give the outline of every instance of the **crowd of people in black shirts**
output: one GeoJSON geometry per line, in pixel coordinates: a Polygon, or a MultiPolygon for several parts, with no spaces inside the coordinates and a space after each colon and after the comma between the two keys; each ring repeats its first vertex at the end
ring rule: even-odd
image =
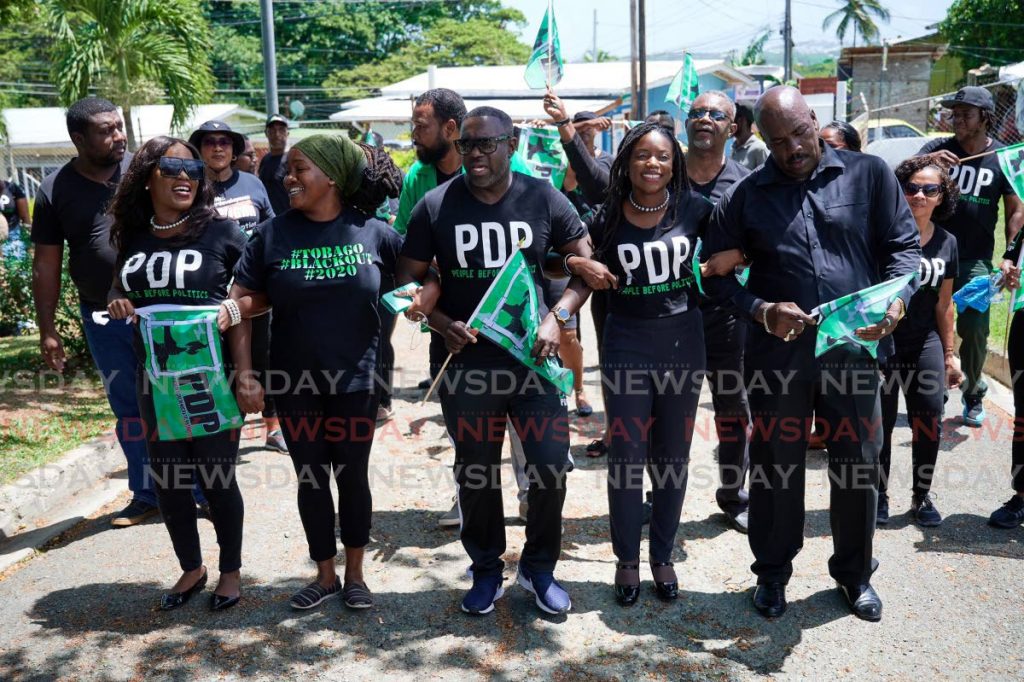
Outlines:
{"type": "MultiPolygon", "coordinates": [[[[913,431],[911,515],[923,527],[943,521],[930,496],[948,389],[962,385],[965,424],[979,426],[984,419],[981,367],[989,317],[975,311],[953,316],[952,293],[972,276],[990,271],[999,199],[1005,203],[1007,248],[1001,265],[1004,287],[1019,288],[1023,207],[992,155],[960,160],[1000,147],[987,133],[994,107],[988,90],[966,87],[942,105],[952,108],[955,136],[931,142],[892,172],[881,159],[861,153],[858,131],[840,121],[821,126],[797,89],[770,88],[751,109],[716,91],[700,93],[685,114],[686,148],[677,140],[675,120],[661,110],[628,130],[614,155],[594,145],[612,122],[588,111],[571,114],[552,90],[542,102],[570,163],[562,188],[529,175],[517,153],[518,131],[505,111],[485,106],[468,111],[457,92],[430,89],[415,100],[412,131],[417,160],[404,176],[380,145],[315,134],[288,146],[288,120],[275,114],[265,124],[270,150],[258,163],[251,142],[220,120],[203,123],[187,140],[157,136],[129,156],[120,115],[110,101],[87,97],[68,108],[66,124],[79,156],[42,182],[30,227],[24,195],[7,182],[0,203],[10,228],[32,230],[34,287],[43,359],[59,371],[65,359],[54,319],[65,242],[92,356],[102,374],[127,461],[132,500],[113,525],[133,525],[159,512],[168,530],[182,574],[160,602],[163,609],[179,608],[207,585],[196,518],[210,517],[220,546],[219,577],[209,607],[226,610],[241,599],[243,500],[235,479],[238,429],[179,441],[149,437],[156,419],[135,327],[114,321],[132,319],[139,304],[214,305],[237,404],[243,413],[262,412],[267,448],[289,454],[297,474],[297,505],[317,578],[291,597],[291,607],[308,610],[337,595],[356,610],[374,605],[362,568],[373,513],[368,467],[376,424],[390,418],[390,338],[396,319],[379,303],[382,293],[412,283],[407,317],[430,328],[429,365],[454,453],[455,502],[439,525],[459,527],[473,582],[459,605],[467,614],[489,614],[504,591],[505,527],[498,470],[507,429],[526,535],[515,578],[546,614],[569,612],[572,598],[554,576],[562,541],[562,513],[572,469],[566,396],[467,324],[506,259],[518,248],[528,262],[542,306],[533,357],[558,357],[574,371],[576,413],[593,411],[583,387],[578,312],[591,300],[605,409],[604,435],[586,448],[589,456],[607,456],[610,534],[615,561],[613,598],[625,607],[640,599],[641,526],[650,524],[648,561],[655,591],[665,601],[679,596],[674,557],[699,394],[709,381],[719,441],[717,502],[735,530],[748,534],[756,579],[753,606],[768,618],[786,611],[785,589],[802,543],[807,445],[817,438],[828,448],[834,552],[828,569],[856,617],[879,621],[883,604],[872,586],[874,529],[889,519],[891,439],[901,389],[913,431]],[[859,346],[842,345],[815,357],[815,307],[849,293],[917,273],[879,321],[856,330],[857,337],[878,343],[877,360],[859,346]],[[345,549],[344,577],[336,575],[337,536],[345,549]]],[[[1024,523],[1024,439],[1013,439],[1014,497],[991,515],[990,525],[1012,529],[1024,523]]],[[[1024,412],[1022,324],[1015,315],[1009,340],[1018,423],[1024,412]]]]}

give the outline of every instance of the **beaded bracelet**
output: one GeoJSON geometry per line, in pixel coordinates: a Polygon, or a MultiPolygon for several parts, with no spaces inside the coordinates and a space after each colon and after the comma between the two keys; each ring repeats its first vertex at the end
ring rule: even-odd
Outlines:
{"type": "Polygon", "coordinates": [[[234,299],[225,299],[222,303],[229,315],[229,325],[233,327],[237,325],[241,322],[242,318],[239,307],[234,299]]]}

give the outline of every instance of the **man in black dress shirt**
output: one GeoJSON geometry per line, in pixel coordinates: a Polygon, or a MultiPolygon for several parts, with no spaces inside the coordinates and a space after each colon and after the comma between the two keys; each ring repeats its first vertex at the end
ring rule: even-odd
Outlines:
{"type": "Polygon", "coordinates": [[[874,622],[881,618],[882,602],[869,583],[877,564],[872,557],[881,433],[878,363],[892,352],[891,334],[917,284],[910,284],[878,323],[857,331],[862,338],[880,340],[877,362],[862,348],[844,344],[815,359],[815,320],[808,314],[814,307],[869,286],[916,271],[921,258],[916,226],[896,179],[880,158],[834,150],[819,143],[815,116],[795,88],[779,86],[768,91],[758,100],[755,116],[772,154],[763,166],[728,190],[714,211],[707,239],[709,254],[738,247],[752,262],[747,289],[731,277],[708,278],[707,287],[714,296],[729,300],[753,322],[745,352],[746,376],[753,426],[750,447],[749,539],[758,583],[753,605],[766,617],[780,616],[786,608],[785,586],[792,574],[792,561],[803,544],[805,453],[812,412],[823,425],[828,446],[834,552],[828,568],[855,615],[874,622]]]}

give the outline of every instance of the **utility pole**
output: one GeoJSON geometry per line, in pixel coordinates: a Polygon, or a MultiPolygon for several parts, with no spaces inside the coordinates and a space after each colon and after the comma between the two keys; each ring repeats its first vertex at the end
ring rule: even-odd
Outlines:
{"type": "Polygon", "coordinates": [[[633,120],[638,120],[637,112],[638,102],[638,89],[637,70],[638,66],[637,41],[637,0],[630,0],[630,61],[631,89],[630,93],[631,99],[631,107],[630,118],[633,120]]]}
{"type": "Polygon", "coordinates": [[[272,4],[272,0],[260,0],[261,9],[262,41],[262,48],[264,64],[265,92],[267,111],[268,115],[279,113],[276,65],[276,54],[272,4]]]}
{"type": "Polygon", "coordinates": [[[592,51],[592,61],[597,64],[598,60],[598,47],[597,28],[598,24],[597,19],[597,9],[593,9],[593,29],[592,44],[593,42],[592,51]]]}
{"type": "Polygon", "coordinates": [[[646,119],[647,111],[647,104],[648,94],[646,72],[646,43],[645,10],[646,0],[638,0],[638,58],[639,64],[638,87],[638,120],[646,119]]]}
{"type": "Polygon", "coordinates": [[[793,61],[792,44],[792,33],[791,0],[786,0],[785,5],[785,16],[783,32],[784,46],[784,81],[788,81],[792,80],[793,74],[792,65],[793,61]]]}

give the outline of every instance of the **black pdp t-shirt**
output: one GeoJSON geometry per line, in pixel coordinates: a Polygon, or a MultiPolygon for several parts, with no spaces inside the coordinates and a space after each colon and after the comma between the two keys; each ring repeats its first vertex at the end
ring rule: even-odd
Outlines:
{"type": "MultiPolygon", "coordinates": [[[[992,260],[995,241],[994,237],[999,211],[1000,197],[1014,193],[1012,186],[1001,170],[996,154],[989,154],[952,167],[949,172],[952,179],[958,184],[961,194],[955,212],[951,218],[937,222],[957,239],[960,260],[992,260]]],[[[946,149],[961,158],[969,156],[953,136],[948,138],[939,138],[924,145],[918,153],[922,155],[946,149]]],[[[984,152],[1000,149],[1005,146],[993,140],[984,152]]]]}
{"type": "Polygon", "coordinates": [[[685,312],[697,305],[698,295],[692,270],[693,249],[699,235],[703,233],[713,208],[709,200],[693,192],[685,192],[676,200],[674,214],[667,211],[660,224],[652,228],[639,228],[623,218],[617,227],[605,225],[605,212],[600,214],[591,229],[591,236],[596,250],[602,250],[600,258],[619,279],[618,287],[609,291],[609,313],[626,317],[655,318],[667,317],[685,312]],[[608,248],[604,249],[605,231],[615,228],[615,235],[608,248]]]}
{"type": "Polygon", "coordinates": [[[20,218],[16,206],[16,202],[21,199],[25,199],[26,195],[22,189],[18,184],[7,181],[5,182],[0,182],[0,213],[6,218],[9,228],[12,232],[18,228],[20,224],[20,218]]]}
{"type": "Polygon", "coordinates": [[[131,154],[126,154],[112,177],[105,183],[97,183],[81,175],[70,162],[44,179],[36,195],[31,237],[34,244],[61,245],[66,241],[69,249],[70,275],[78,290],[80,302],[92,311],[105,309],[109,291],[115,268],[116,254],[109,241],[109,230],[113,219],[106,212],[122,175],[127,169],[131,159],[131,154]]]}
{"type": "Polygon", "coordinates": [[[958,250],[957,239],[937,225],[931,238],[922,248],[922,257],[919,272],[919,287],[907,305],[906,316],[901,320],[893,333],[894,340],[900,346],[922,342],[930,332],[937,330],[935,308],[939,300],[939,292],[944,281],[955,279],[958,275],[958,250]]]}
{"type": "Polygon", "coordinates": [[[305,370],[332,372],[336,392],[345,394],[372,388],[381,324],[377,306],[382,274],[393,275],[403,238],[386,223],[347,207],[335,220],[324,222],[312,222],[299,211],[291,210],[259,226],[254,232],[235,271],[236,282],[245,288],[267,293],[272,307],[270,362],[272,368],[295,374],[305,370]]]}
{"type": "Polygon", "coordinates": [[[705,184],[697,184],[691,178],[690,183],[692,190],[716,204],[727,189],[750,174],[750,170],[744,166],[728,158],[725,163],[713,179],[705,184]]]}
{"type": "MultiPolygon", "coordinates": [[[[546,314],[540,287],[544,257],[549,250],[559,248],[586,235],[586,229],[570,202],[546,181],[512,172],[512,183],[505,195],[495,204],[482,203],[469,190],[465,176],[461,175],[427,193],[414,209],[411,216],[402,255],[417,261],[428,262],[436,258],[441,273],[442,289],[437,307],[455,321],[468,321],[500,269],[511,255],[516,244],[522,241],[521,249],[532,271],[542,315],[546,314]]],[[[465,362],[485,363],[502,363],[512,360],[505,351],[481,337],[477,344],[468,344],[459,357],[465,362]]],[[[435,334],[432,344],[440,344],[443,340],[435,334]]]]}
{"type": "Polygon", "coordinates": [[[214,206],[220,215],[238,223],[245,235],[249,237],[256,225],[276,216],[268,195],[261,181],[255,176],[249,173],[242,173],[235,168],[231,177],[226,181],[213,183],[216,196],[214,206]]]}
{"type": "Polygon", "coordinates": [[[286,167],[284,161],[284,154],[272,155],[268,153],[261,159],[258,171],[258,176],[266,191],[273,211],[275,215],[283,213],[289,209],[290,205],[288,193],[283,184],[284,180],[286,167]]]}

